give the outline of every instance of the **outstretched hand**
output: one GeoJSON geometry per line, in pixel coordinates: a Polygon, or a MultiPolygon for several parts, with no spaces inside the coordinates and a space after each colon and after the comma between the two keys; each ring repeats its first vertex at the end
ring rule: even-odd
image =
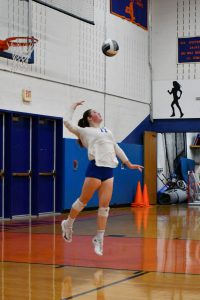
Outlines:
{"type": "Polygon", "coordinates": [[[143,166],[137,165],[137,169],[142,173],[144,168],[143,166]]]}
{"type": "Polygon", "coordinates": [[[138,165],[130,164],[132,165],[128,167],[131,169],[138,169],[141,173],[143,171],[144,167],[140,165],[138,165]]]}
{"type": "Polygon", "coordinates": [[[133,164],[129,161],[125,162],[125,163],[129,169],[138,169],[141,173],[143,171],[144,167],[140,165],[134,164],[133,164]]]}
{"type": "Polygon", "coordinates": [[[86,101],[83,100],[81,101],[79,101],[72,104],[72,108],[75,110],[78,106],[83,105],[83,103],[86,101]]]}

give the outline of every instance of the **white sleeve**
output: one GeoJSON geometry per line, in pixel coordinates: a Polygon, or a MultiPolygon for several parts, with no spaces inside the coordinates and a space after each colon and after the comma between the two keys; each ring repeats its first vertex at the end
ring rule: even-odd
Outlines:
{"type": "Polygon", "coordinates": [[[118,158],[124,163],[126,161],[128,161],[128,158],[124,152],[119,146],[116,142],[115,144],[115,151],[118,158]]]}
{"type": "Polygon", "coordinates": [[[64,123],[64,125],[67,129],[78,137],[79,137],[80,133],[80,127],[78,125],[74,124],[73,125],[72,119],[74,111],[74,109],[70,108],[67,112],[63,119],[64,123]]]}

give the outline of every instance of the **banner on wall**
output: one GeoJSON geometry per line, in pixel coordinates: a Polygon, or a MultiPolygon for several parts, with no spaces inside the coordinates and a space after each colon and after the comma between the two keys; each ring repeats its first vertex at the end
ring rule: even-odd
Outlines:
{"type": "Polygon", "coordinates": [[[184,38],[178,38],[178,63],[196,63],[200,62],[200,37],[188,37],[184,38]]]}
{"type": "Polygon", "coordinates": [[[147,0],[122,0],[124,1],[116,0],[110,0],[110,7],[111,13],[119,17],[137,25],[147,30],[147,0]]]}

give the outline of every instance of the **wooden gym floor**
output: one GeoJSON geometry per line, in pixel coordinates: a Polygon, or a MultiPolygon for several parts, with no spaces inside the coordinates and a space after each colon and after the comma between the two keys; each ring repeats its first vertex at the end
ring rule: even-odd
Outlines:
{"type": "Polygon", "coordinates": [[[73,243],[69,244],[63,241],[60,232],[60,223],[64,215],[50,216],[27,219],[18,219],[1,222],[0,231],[0,299],[5,300],[21,299],[26,300],[62,300],[66,299],[89,300],[149,300],[153,299],[164,300],[200,300],[200,207],[172,206],[155,206],[148,208],[131,208],[111,209],[105,240],[103,257],[96,256],[93,252],[91,240],[96,230],[96,211],[82,212],[74,227],[73,243]]]}

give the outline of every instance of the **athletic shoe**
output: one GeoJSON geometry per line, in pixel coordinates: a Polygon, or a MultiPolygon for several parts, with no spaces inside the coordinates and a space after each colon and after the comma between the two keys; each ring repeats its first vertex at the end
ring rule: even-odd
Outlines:
{"type": "Polygon", "coordinates": [[[72,233],[73,235],[72,227],[68,227],[67,224],[67,220],[63,220],[61,223],[61,226],[63,239],[69,243],[72,242],[72,233]]]}
{"type": "Polygon", "coordinates": [[[94,246],[94,251],[97,255],[102,256],[103,254],[103,240],[96,239],[98,238],[95,236],[92,241],[94,246]]]}

